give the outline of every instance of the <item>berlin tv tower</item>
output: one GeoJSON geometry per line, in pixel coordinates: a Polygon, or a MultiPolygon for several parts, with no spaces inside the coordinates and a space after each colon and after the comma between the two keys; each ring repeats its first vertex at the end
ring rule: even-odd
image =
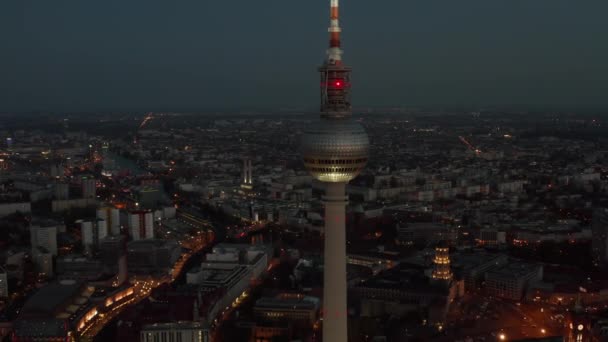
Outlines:
{"type": "Polygon", "coordinates": [[[309,127],[304,134],[301,148],[305,166],[311,175],[326,185],[326,192],[323,198],[325,206],[325,218],[323,320],[323,342],[347,342],[347,297],[345,207],[347,203],[345,188],[346,184],[361,172],[368,160],[369,140],[364,128],[351,118],[352,111],[350,99],[350,78],[351,68],[343,65],[340,35],[338,0],[330,0],[330,26],[328,30],[330,35],[329,48],[323,65],[318,68],[321,78],[321,111],[320,120],[309,127]]]}

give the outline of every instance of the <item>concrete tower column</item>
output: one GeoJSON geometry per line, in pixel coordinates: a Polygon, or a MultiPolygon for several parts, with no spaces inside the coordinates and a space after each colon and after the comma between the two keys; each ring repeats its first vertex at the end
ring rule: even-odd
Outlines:
{"type": "Polygon", "coordinates": [[[347,301],[346,254],[345,209],[347,201],[345,193],[345,183],[326,183],[326,196],[324,197],[325,211],[324,289],[323,302],[323,341],[332,342],[347,342],[347,301]]]}

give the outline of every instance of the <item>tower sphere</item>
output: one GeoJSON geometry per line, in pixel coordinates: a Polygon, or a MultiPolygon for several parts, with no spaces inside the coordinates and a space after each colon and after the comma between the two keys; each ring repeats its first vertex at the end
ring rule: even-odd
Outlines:
{"type": "Polygon", "coordinates": [[[361,125],[349,118],[340,119],[322,119],[308,127],[303,136],[301,148],[305,166],[309,173],[318,180],[324,182],[348,182],[357,176],[367,163],[369,150],[369,138],[361,125]]]}

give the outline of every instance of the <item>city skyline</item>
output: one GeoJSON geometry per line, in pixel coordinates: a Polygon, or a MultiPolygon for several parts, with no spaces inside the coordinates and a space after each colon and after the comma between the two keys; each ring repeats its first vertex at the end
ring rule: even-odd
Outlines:
{"type": "Polygon", "coordinates": [[[219,342],[447,342],[522,341],[599,342],[608,340],[608,107],[603,95],[608,77],[608,50],[600,39],[608,34],[602,3],[574,6],[567,0],[510,1],[453,3],[442,0],[373,4],[352,0],[293,3],[270,0],[265,3],[188,1],[172,4],[160,0],[90,3],[58,1],[0,4],[0,38],[6,51],[0,59],[0,129],[0,342],[62,341],[219,342]]]}

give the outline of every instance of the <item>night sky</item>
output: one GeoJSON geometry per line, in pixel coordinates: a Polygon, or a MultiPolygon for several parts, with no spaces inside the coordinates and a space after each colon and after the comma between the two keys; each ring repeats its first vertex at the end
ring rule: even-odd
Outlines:
{"type": "MultiPolygon", "coordinates": [[[[327,43],[328,0],[216,0],[0,0],[0,111],[187,110],[219,108],[298,106],[315,107],[318,102],[318,78],[316,67],[322,62],[327,43]]],[[[355,106],[403,105],[408,106],[499,105],[603,106],[608,104],[608,0],[341,0],[344,60],[354,68],[353,93],[355,106]]]]}

